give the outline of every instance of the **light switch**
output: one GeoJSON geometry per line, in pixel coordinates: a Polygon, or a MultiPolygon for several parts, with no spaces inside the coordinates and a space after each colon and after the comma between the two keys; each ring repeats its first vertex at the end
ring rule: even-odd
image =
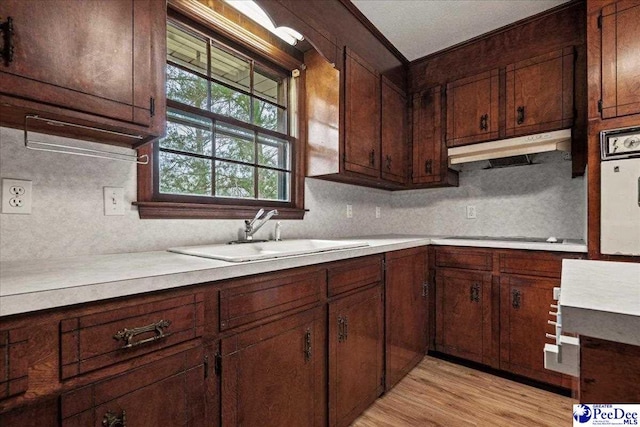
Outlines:
{"type": "Polygon", "coordinates": [[[104,187],[104,212],[105,216],[123,215],[125,214],[124,205],[124,189],[120,187],[104,187]]]}

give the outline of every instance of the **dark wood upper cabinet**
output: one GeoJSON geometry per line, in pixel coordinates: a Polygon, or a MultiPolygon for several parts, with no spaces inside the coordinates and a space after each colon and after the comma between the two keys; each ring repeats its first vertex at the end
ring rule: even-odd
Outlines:
{"type": "Polygon", "coordinates": [[[407,101],[404,92],[392,83],[389,79],[382,77],[381,84],[381,153],[382,157],[381,166],[381,174],[383,179],[396,182],[400,184],[405,184],[407,175],[406,165],[407,153],[407,112],[408,114],[407,101]]]}
{"type": "MultiPolygon", "coordinates": [[[[11,106],[3,109],[3,125],[22,126],[25,113],[36,113],[46,117],[59,119],[143,136],[142,141],[164,134],[164,79],[166,6],[163,0],[113,0],[106,2],[67,0],[34,1],[8,0],[0,3],[0,16],[4,19],[11,17],[14,31],[10,39],[13,46],[12,61],[5,60],[0,66],[0,82],[2,103],[11,106]]],[[[111,143],[126,143],[110,134],[111,143]]],[[[140,139],[129,139],[128,146],[140,143],[140,139]]]]}
{"type": "Polygon", "coordinates": [[[574,83],[574,47],[567,48],[508,65],[506,69],[506,137],[563,129],[571,127],[573,123],[574,107],[573,93],[574,83]]]}
{"type": "Polygon", "coordinates": [[[326,386],[325,315],[323,309],[314,309],[254,328],[222,340],[222,419],[221,426],[299,426],[326,426],[326,386]]]}
{"type": "Polygon", "coordinates": [[[383,314],[383,286],[380,284],[337,299],[329,304],[329,426],[347,426],[382,393],[384,331],[383,314]]]}
{"type": "Polygon", "coordinates": [[[441,268],[436,271],[436,350],[452,355],[480,363],[490,364],[491,351],[492,313],[491,273],[467,270],[460,270],[441,268]]]}
{"type": "Polygon", "coordinates": [[[380,75],[375,69],[350,49],[345,48],[345,92],[344,103],[345,107],[344,162],[345,170],[376,178],[380,176],[380,75]]]}
{"type": "Polygon", "coordinates": [[[498,138],[499,132],[499,69],[489,71],[451,82],[447,86],[447,129],[446,138],[447,146],[451,147],[486,141],[498,138]]]}
{"type": "Polygon", "coordinates": [[[640,28],[638,24],[640,20],[640,4],[636,1],[625,0],[617,2],[604,7],[601,12],[600,23],[601,27],[602,95],[600,108],[602,117],[605,119],[640,113],[640,58],[637,53],[640,49],[640,28]]]}
{"type": "Polygon", "coordinates": [[[386,308],[385,347],[386,351],[385,364],[385,389],[389,390],[420,362],[425,355],[427,350],[428,324],[427,307],[428,288],[427,279],[427,247],[387,253],[386,259],[385,302],[386,308]]]}
{"type": "Polygon", "coordinates": [[[445,112],[443,108],[443,91],[440,85],[417,93],[413,95],[412,124],[412,167],[411,178],[413,186],[444,186],[449,185],[458,186],[458,172],[449,169],[447,151],[444,140],[445,128],[445,112]]]}

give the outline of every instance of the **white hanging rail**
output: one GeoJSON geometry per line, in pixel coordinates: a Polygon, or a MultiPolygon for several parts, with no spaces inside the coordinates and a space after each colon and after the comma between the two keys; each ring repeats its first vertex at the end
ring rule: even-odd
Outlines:
{"type": "Polygon", "coordinates": [[[141,156],[131,155],[103,150],[92,149],[77,147],[34,140],[28,138],[28,134],[29,130],[28,126],[29,120],[38,120],[54,126],[66,126],[100,132],[116,136],[121,136],[141,140],[143,137],[139,135],[131,135],[119,132],[92,127],[39,117],[38,115],[25,115],[24,138],[24,144],[27,149],[82,156],[127,162],[145,165],[149,163],[149,158],[146,154],[141,156]]]}

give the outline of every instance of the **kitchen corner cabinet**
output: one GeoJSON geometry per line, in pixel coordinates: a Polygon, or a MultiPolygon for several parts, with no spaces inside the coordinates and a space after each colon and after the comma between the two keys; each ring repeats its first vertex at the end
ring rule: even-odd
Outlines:
{"type": "Polygon", "coordinates": [[[508,65],[506,69],[506,136],[510,137],[569,128],[573,125],[574,106],[573,97],[574,75],[574,47],[563,49],[508,65]]]}
{"type": "Polygon", "coordinates": [[[602,118],[606,119],[640,113],[640,87],[638,83],[640,76],[640,58],[637,54],[640,49],[640,29],[638,25],[640,21],[640,4],[636,1],[621,0],[606,6],[602,8],[599,23],[601,34],[601,78],[602,90],[599,108],[602,118]]]}
{"type": "Polygon", "coordinates": [[[381,153],[382,157],[381,168],[381,174],[383,179],[405,185],[407,173],[406,169],[407,147],[407,101],[403,91],[383,76],[381,80],[381,153]]]}
{"type": "Polygon", "coordinates": [[[428,337],[428,307],[427,300],[429,291],[427,279],[428,269],[427,248],[418,248],[388,253],[385,257],[385,309],[386,313],[385,322],[385,389],[389,390],[423,359],[427,351],[428,337]]]}
{"type": "Polygon", "coordinates": [[[325,330],[324,309],[318,308],[287,317],[223,339],[221,343],[222,353],[221,375],[222,403],[222,426],[322,426],[326,424],[325,411],[325,400],[321,397],[326,393],[325,362],[326,353],[324,349],[325,330]]]}
{"type": "Polygon", "coordinates": [[[436,350],[479,363],[490,364],[491,350],[492,312],[491,273],[463,270],[459,270],[443,268],[436,271],[436,338],[435,342],[436,350]]]}
{"type": "Polygon", "coordinates": [[[452,147],[497,139],[499,134],[499,69],[489,71],[457,80],[447,84],[446,90],[447,100],[447,123],[446,142],[448,147],[452,147]]]}
{"type": "Polygon", "coordinates": [[[417,93],[413,95],[412,124],[412,163],[411,182],[414,187],[447,186],[458,186],[458,172],[448,168],[448,157],[444,139],[445,116],[443,106],[443,93],[441,85],[417,93]]]}
{"type": "MultiPolygon", "coordinates": [[[[27,1],[21,0],[5,0],[0,3],[0,16],[5,22],[11,17],[13,32],[3,31],[5,45],[3,61],[0,65],[0,79],[3,125],[23,127],[25,114],[39,114],[46,117],[143,136],[142,140],[111,135],[103,142],[131,145],[138,144],[164,134],[164,78],[166,5],[164,0],[112,0],[105,2],[70,0],[27,1]]],[[[67,135],[84,136],[78,128],[67,128],[67,135]]],[[[54,133],[50,126],[43,125],[38,131],[54,133]]],[[[106,138],[101,133],[91,133],[92,139],[106,138]]]]}
{"type": "Polygon", "coordinates": [[[380,177],[380,75],[375,69],[351,50],[346,47],[345,52],[345,94],[344,101],[345,109],[344,164],[345,170],[376,178],[380,177]]]}

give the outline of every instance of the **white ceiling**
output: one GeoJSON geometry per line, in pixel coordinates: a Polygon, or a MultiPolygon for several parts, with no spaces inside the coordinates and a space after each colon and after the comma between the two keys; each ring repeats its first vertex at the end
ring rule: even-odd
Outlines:
{"type": "Polygon", "coordinates": [[[569,0],[351,0],[356,7],[376,26],[407,59],[411,61],[538,13],[566,2],[569,0]]]}

